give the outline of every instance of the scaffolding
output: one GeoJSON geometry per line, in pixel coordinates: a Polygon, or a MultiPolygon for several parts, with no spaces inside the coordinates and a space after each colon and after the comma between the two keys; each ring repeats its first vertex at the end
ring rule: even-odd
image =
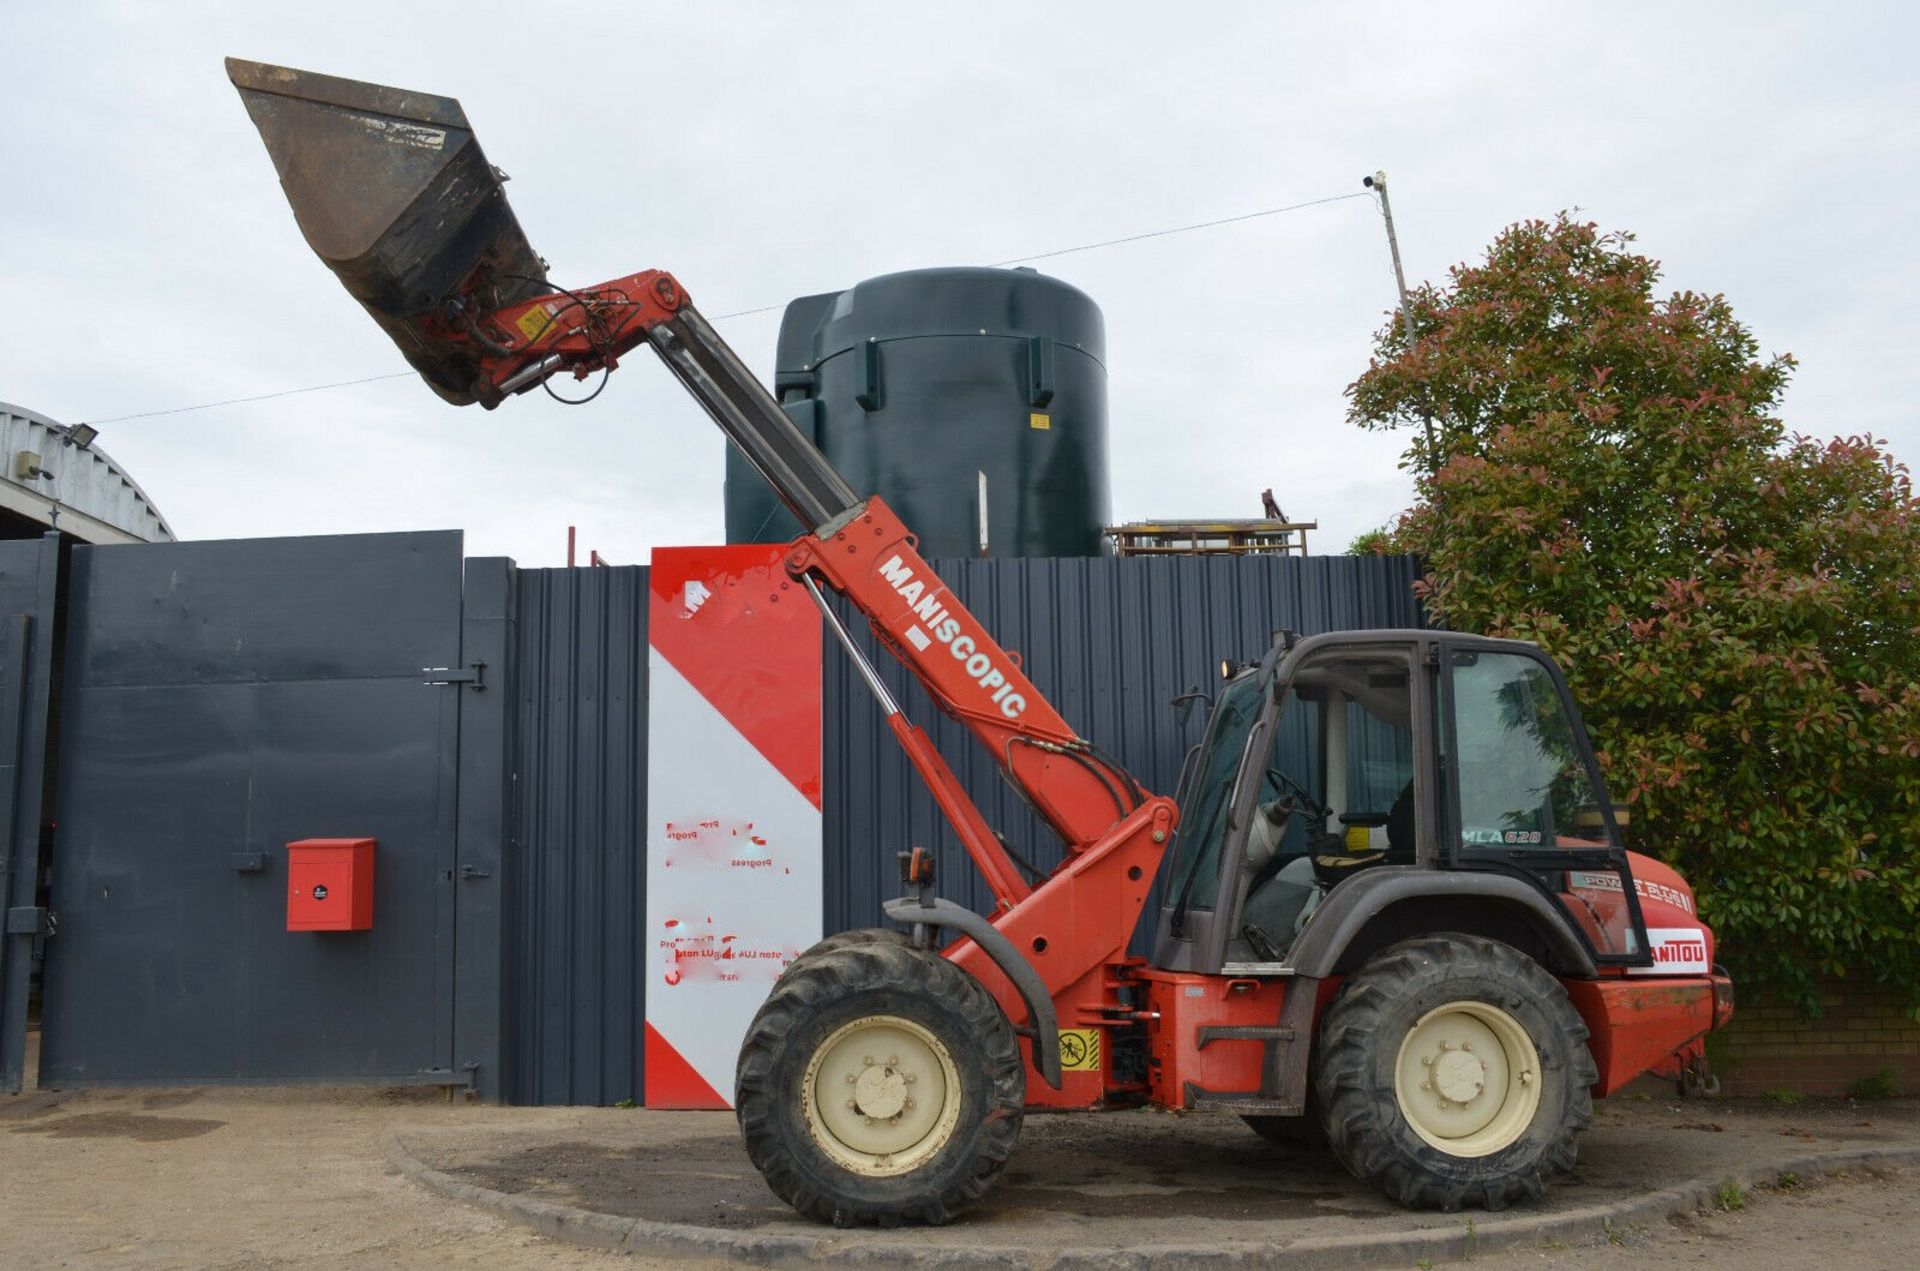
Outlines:
{"type": "Polygon", "coordinates": [[[1307,531],[1317,529],[1317,523],[1261,519],[1251,520],[1157,521],[1130,523],[1106,528],[1103,534],[1112,539],[1118,556],[1178,555],[1287,556],[1307,556],[1307,531]]]}

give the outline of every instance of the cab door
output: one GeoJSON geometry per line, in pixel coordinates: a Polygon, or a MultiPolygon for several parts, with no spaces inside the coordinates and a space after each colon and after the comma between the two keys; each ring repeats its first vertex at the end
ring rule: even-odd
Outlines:
{"type": "Polygon", "coordinates": [[[1443,854],[1453,868],[1496,870],[1521,876],[1552,898],[1586,942],[1597,965],[1650,966],[1646,930],[1614,806],[1607,797],[1590,744],[1559,669],[1538,650],[1517,643],[1485,641],[1441,642],[1443,854]]]}

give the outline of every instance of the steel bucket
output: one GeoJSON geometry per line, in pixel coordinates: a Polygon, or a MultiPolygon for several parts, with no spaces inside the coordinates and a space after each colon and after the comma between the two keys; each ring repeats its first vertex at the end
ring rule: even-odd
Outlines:
{"type": "Polygon", "coordinates": [[[225,66],[271,156],[304,238],[439,395],[454,404],[499,400],[477,371],[473,348],[467,341],[437,336],[419,322],[424,315],[444,314],[450,297],[471,298],[482,311],[549,293],[545,264],[532,249],[503,193],[504,176],[488,163],[457,100],[231,58],[225,66]]]}

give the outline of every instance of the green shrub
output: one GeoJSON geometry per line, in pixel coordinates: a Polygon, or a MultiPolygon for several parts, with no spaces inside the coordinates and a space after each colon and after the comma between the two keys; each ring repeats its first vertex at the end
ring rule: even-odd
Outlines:
{"type": "Polygon", "coordinates": [[[1894,1080],[1895,1074],[1891,1068],[1887,1068],[1857,1079],[1848,1085],[1847,1092],[1849,1098],[1861,1101],[1883,1101],[1893,1098],[1897,1093],[1894,1080]]]}
{"type": "Polygon", "coordinates": [[[1419,500],[1393,528],[1391,548],[1427,557],[1423,589],[1434,617],[1457,629],[1537,640],[1566,668],[1616,797],[1632,805],[1629,847],[1662,857],[1686,873],[1737,977],[1812,1005],[1819,976],[1865,965],[1920,1004],[1920,942],[1910,937],[1920,889],[1920,516],[1907,471],[1866,436],[1823,442],[1789,434],[1776,412],[1793,361],[1762,357],[1723,296],[1657,295],[1658,262],[1630,250],[1631,239],[1562,217],[1506,229],[1481,261],[1411,295],[1412,347],[1394,320],[1378,334],[1374,362],[1349,389],[1351,421],[1364,428],[1411,428],[1406,463],[1417,472],[1419,500]]]}

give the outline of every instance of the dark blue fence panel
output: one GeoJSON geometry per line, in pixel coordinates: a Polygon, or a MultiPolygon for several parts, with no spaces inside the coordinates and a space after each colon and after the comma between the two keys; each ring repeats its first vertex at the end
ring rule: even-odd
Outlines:
{"type": "Polygon", "coordinates": [[[462,536],[439,532],[73,548],[59,704],[51,904],[60,922],[47,947],[41,1080],[48,1086],[245,1081],[461,1081],[453,1050],[456,889],[463,886],[456,837],[459,726],[464,688],[425,669],[462,667],[462,536]],[[373,926],[369,930],[289,931],[290,840],[375,838],[373,926]]]}
{"type": "Polygon", "coordinates": [[[517,573],[515,713],[511,737],[513,839],[508,856],[507,1014],[508,1096],[513,1103],[606,1104],[640,1096],[644,1047],[644,953],[647,744],[647,571],[641,566],[619,568],[524,570],[517,573]]]}

